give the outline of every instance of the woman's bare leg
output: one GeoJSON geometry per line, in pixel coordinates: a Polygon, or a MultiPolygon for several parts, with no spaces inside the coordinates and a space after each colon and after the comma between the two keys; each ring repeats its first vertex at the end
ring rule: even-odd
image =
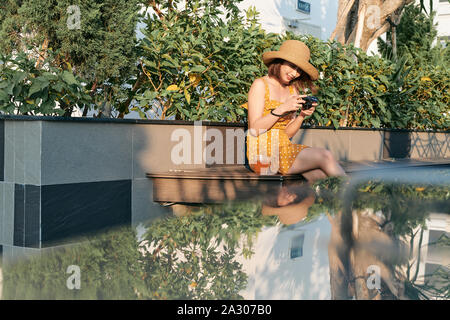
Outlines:
{"type": "Polygon", "coordinates": [[[303,172],[302,175],[310,184],[313,184],[315,181],[323,179],[327,177],[327,176],[323,170],[319,169],[315,169],[305,172],[303,172]]]}
{"type": "Polygon", "coordinates": [[[344,170],[334,158],[331,152],[327,150],[322,148],[317,148],[311,147],[303,150],[298,154],[293,164],[287,173],[292,174],[302,173],[316,169],[320,169],[328,176],[344,176],[346,175],[344,170]]]}

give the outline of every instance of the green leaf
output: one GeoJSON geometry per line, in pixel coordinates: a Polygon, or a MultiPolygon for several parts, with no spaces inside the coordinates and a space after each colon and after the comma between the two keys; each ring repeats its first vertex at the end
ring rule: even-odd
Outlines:
{"type": "Polygon", "coordinates": [[[10,97],[4,90],[0,89],[0,101],[9,101],[10,98],[8,97],[10,97]]]}
{"type": "Polygon", "coordinates": [[[370,121],[375,128],[379,128],[381,125],[379,120],[377,119],[370,119],[370,121]]]}
{"type": "Polygon", "coordinates": [[[56,81],[58,80],[58,76],[49,72],[44,72],[43,75],[43,77],[49,81],[56,81]]]}
{"type": "Polygon", "coordinates": [[[193,73],[199,73],[203,72],[206,68],[205,67],[200,65],[197,65],[193,67],[189,70],[193,73]]]}
{"type": "Polygon", "coordinates": [[[387,77],[384,75],[380,75],[378,76],[380,80],[381,80],[383,84],[389,85],[389,81],[387,77]]]}
{"type": "Polygon", "coordinates": [[[145,102],[150,102],[156,98],[158,94],[158,92],[150,90],[146,90],[144,93],[143,97],[148,101],[145,102]]]}
{"type": "Polygon", "coordinates": [[[13,78],[13,81],[15,84],[19,84],[18,83],[23,81],[27,76],[28,75],[24,72],[23,72],[17,71],[19,72],[16,72],[13,78]]]}
{"type": "Polygon", "coordinates": [[[0,89],[4,89],[5,88],[9,85],[8,81],[0,81],[0,89]]]}
{"type": "Polygon", "coordinates": [[[185,97],[188,104],[189,106],[190,104],[191,96],[189,92],[185,89],[184,92],[185,97]]]}
{"type": "Polygon", "coordinates": [[[6,88],[5,89],[6,93],[10,95],[13,95],[13,91],[15,86],[14,82],[10,82],[6,88]]]}
{"type": "Polygon", "coordinates": [[[62,78],[67,84],[71,85],[76,84],[78,83],[73,74],[70,72],[66,70],[64,72],[63,70],[62,78]]]}
{"type": "Polygon", "coordinates": [[[335,119],[332,119],[332,122],[335,128],[338,129],[339,127],[339,121],[335,119]]]}
{"type": "Polygon", "coordinates": [[[187,119],[190,119],[192,116],[187,109],[183,108],[184,109],[181,109],[184,114],[185,114],[187,119]]]}
{"type": "Polygon", "coordinates": [[[383,184],[380,184],[376,186],[372,191],[374,193],[378,193],[382,191],[384,187],[383,184]]]}
{"type": "Polygon", "coordinates": [[[41,109],[42,113],[46,114],[50,114],[53,110],[55,107],[55,101],[53,100],[47,100],[41,104],[41,109]]]}
{"type": "MultiPolygon", "coordinates": [[[[34,94],[40,91],[47,86],[46,85],[46,84],[38,80],[34,80],[29,90],[28,94],[30,97],[34,94]]],[[[48,86],[48,83],[47,84],[48,86]]]]}
{"type": "Polygon", "coordinates": [[[53,87],[54,90],[61,93],[63,91],[64,87],[64,83],[60,82],[57,82],[53,87]]]}

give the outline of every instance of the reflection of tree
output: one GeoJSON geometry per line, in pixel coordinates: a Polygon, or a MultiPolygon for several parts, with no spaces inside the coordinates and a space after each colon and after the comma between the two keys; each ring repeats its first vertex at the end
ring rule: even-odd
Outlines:
{"type": "Polygon", "coordinates": [[[46,249],[32,257],[15,263],[5,263],[3,272],[4,278],[3,299],[116,299],[136,299],[136,290],[141,290],[142,267],[138,264],[139,258],[138,245],[135,232],[129,228],[122,228],[108,231],[90,238],[79,244],[50,249],[46,249]],[[80,266],[80,276],[81,288],[77,290],[69,290],[66,281],[72,275],[65,273],[70,265],[80,266]]]}
{"type": "Polygon", "coordinates": [[[350,247],[344,239],[341,229],[342,211],[333,216],[328,216],[331,226],[331,233],[328,248],[328,252],[330,272],[330,277],[331,299],[338,300],[349,299],[351,295],[349,291],[350,276],[348,270],[350,270],[349,261],[349,253],[350,247]]]}
{"type": "Polygon", "coordinates": [[[379,223],[371,214],[366,211],[354,210],[353,212],[347,213],[340,212],[334,216],[329,218],[332,226],[332,232],[329,245],[330,274],[332,299],[348,299],[352,297],[359,299],[379,299],[396,297],[403,298],[403,291],[402,283],[395,276],[395,265],[401,262],[403,247],[400,242],[388,235],[384,230],[379,227],[379,223]],[[380,271],[381,279],[381,287],[368,287],[369,276],[368,272],[374,265],[380,271]],[[386,295],[389,290],[390,296],[386,295]]]}
{"type": "Polygon", "coordinates": [[[276,224],[276,218],[262,216],[260,202],[247,202],[201,207],[185,216],[162,219],[149,225],[144,241],[138,242],[135,230],[128,228],[115,229],[85,239],[79,243],[54,249],[46,249],[36,256],[4,266],[3,298],[8,299],[240,299],[239,291],[246,287],[247,276],[242,270],[242,264],[236,261],[238,253],[248,257],[252,255],[252,241],[262,226],[276,224]],[[69,290],[65,284],[70,275],[65,272],[70,265],[80,266],[81,278],[81,290],[69,290]]]}
{"type": "Polygon", "coordinates": [[[265,217],[260,214],[260,204],[251,202],[203,207],[196,211],[176,219],[162,220],[149,226],[146,236],[145,246],[146,274],[146,287],[150,290],[148,298],[177,299],[242,299],[238,292],[246,287],[247,275],[241,270],[242,265],[234,259],[241,252],[246,258],[254,254],[251,250],[253,238],[264,225],[273,225],[276,220],[272,217],[265,217]]]}
{"type": "MultiPolygon", "coordinates": [[[[276,225],[277,217],[261,215],[261,203],[257,201],[243,202],[199,207],[178,217],[165,218],[149,224],[142,243],[136,240],[136,232],[129,228],[113,230],[91,237],[80,243],[56,249],[45,249],[40,255],[17,263],[4,265],[3,298],[10,299],[241,299],[239,292],[247,285],[247,277],[236,258],[241,254],[246,258],[252,255],[253,240],[262,227],[276,225]],[[81,290],[68,290],[66,284],[69,276],[66,272],[68,265],[79,265],[81,272],[81,290]]],[[[350,186],[338,178],[329,178],[316,183],[313,187],[316,191],[316,201],[310,208],[305,222],[311,221],[316,215],[326,213],[331,223],[331,234],[328,250],[332,299],[405,299],[450,298],[449,268],[440,268],[424,284],[418,283],[417,266],[420,256],[413,260],[423,245],[414,240],[422,235],[429,212],[445,212],[449,209],[450,191],[449,186],[390,183],[374,180],[350,186]],[[381,285],[379,289],[367,287],[369,276],[368,267],[372,265],[379,266],[381,274],[381,285]],[[346,193],[345,197],[341,190],[350,188],[346,193]]],[[[434,245],[448,248],[450,244],[448,237],[443,236],[434,245]]],[[[291,192],[300,186],[291,186],[291,192]]]]}
{"type": "MultiPolygon", "coordinates": [[[[404,292],[403,298],[436,298],[444,296],[441,289],[426,286],[427,293],[423,292],[423,286],[417,283],[418,266],[421,259],[420,253],[423,247],[422,241],[423,233],[426,227],[426,220],[431,212],[445,212],[449,209],[450,187],[415,184],[406,184],[384,183],[374,181],[360,187],[358,195],[353,203],[360,208],[371,208],[374,212],[378,211],[383,220],[379,226],[384,233],[402,245],[409,245],[409,256],[405,255],[406,259],[392,262],[393,269],[391,273],[403,288],[404,292]],[[414,246],[415,241],[418,236],[418,245],[414,246]]],[[[400,294],[389,288],[390,293],[396,298],[402,298],[400,294]]]]}
{"type": "Polygon", "coordinates": [[[415,250],[421,250],[421,242],[417,249],[411,246],[414,242],[414,237],[421,237],[429,212],[444,212],[449,208],[450,188],[445,186],[393,183],[378,181],[370,181],[363,183],[346,192],[351,195],[344,204],[342,193],[342,184],[337,187],[335,183],[325,180],[317,183],[321,191],[313,210],[329,213],[332,231],[329,246],[330,278],[333,299],[348,299],[352,297],[359,299],[368,299],[449,298],[449,269],[439,268],[434,276],[435,282],[428,281],[425,285],[416,284],[418,267],[412,272],[414,265],[419,263],[420,255],[416,261],[411,261],[415,250]],[[368,272],[370,265],[380,268],[381,284],[379,288],[370,289],[367,284],[370,276],[368,272]],[[408,256],[408,245],[410,248],[408,256]]]}

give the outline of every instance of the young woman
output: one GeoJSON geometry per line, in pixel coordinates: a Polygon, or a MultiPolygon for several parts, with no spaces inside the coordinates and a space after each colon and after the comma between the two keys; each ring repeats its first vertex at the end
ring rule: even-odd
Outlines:
{"type": "Polygon", "coordinates": [[[301,174],[311,182],[329,176],[341,176],[346,174],[329,150],[291,143],[290,139],[298,132],[305,118],[312,115],[317,104],[307,110],[302,110],[306,90],[314,93],[313,81],[318,79],[318,71],[309,63],[310,55],[310,50],[303,42],[295,40],[287,40],[281,46],[279,50],[264,53],[262,58],[264,63],[268,68],[268,75],[254,81],[249,91],[247,104],[248,112],[247,155],[250,167],[253,171],[258,172],[258,167],[261,155],[266,156],[271,159],[271,167],[275,167],[280,174],[301,174]]]}

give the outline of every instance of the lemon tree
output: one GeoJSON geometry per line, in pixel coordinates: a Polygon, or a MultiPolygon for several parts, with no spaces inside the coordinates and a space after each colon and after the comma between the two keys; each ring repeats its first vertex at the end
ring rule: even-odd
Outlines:
{"type": "Polygon", "coordinates": [[[135,92],[135,98],[139,103],[131,109],[141,112],[142,118],[155,117],[163,119],[199,120],[203,119],[219,121],[240,121],[245,114],[240,105],[246,101],[249,87],[255,78],[261,76],[264,71],[261,65],[260,57],[264,50],[271,47],[278,36],[265,34],[257,20],[257,11],[247,10],[245,18],[240,14],[233,1],[189,1],[184,8],[175,0],[171,6],[153,6],[154,15],[148,15],[145,21],[146,27],[143,31],[145,36],[141,42],[142,56],[139,65],[143,75],[142,85],[135,92]]]}

